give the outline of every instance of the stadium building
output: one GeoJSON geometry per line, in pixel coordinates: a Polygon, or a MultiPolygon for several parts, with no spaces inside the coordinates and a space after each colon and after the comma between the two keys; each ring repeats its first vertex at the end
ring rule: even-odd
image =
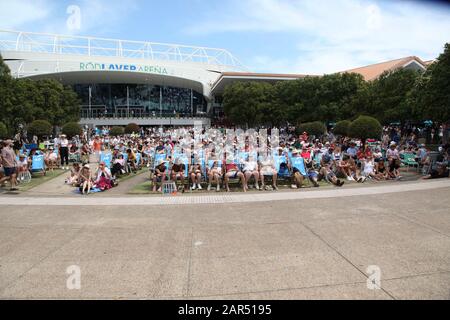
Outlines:
{"type": "MultiPolygon", "coordinates": [[[[174,126],[199,124],[209,126],[213,119],[221,118],[222,112],[222,95],[226,86],[236,81],[260,81],[273,82],[299,79],[307,75],[297,74],[273,74],[251,73],[231,53],[224,49],[200,47],[172,44],[133,41],[0,30],[0,52],[6,64],[10,67],[12,75],[17,78],[43,79],[52,78],[72,87],[82,100],[81,111],[81,124],[93,126],[112,125],[125,125],[131,122],[146,126],[174,126]]],[[[408,68],[424,70],[430,62],[424,62],[416,57],[409,57],[346,71],[360,73],[368,81],[376,78],[385,71],[400,68],[408,68]]]]}

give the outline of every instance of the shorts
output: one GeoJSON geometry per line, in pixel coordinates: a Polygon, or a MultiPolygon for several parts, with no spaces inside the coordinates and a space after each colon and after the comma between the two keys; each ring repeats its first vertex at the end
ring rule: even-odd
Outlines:
{"type": "Polygon", "coordinates": [[[228,178],[235,179],[236,179],[238,174],[238,171],[234,171],[234,174],[228,178]]]}
{"type": "Polygon", "coordinates": [[[16,173],[16,168],[14,167],[4,167],[4,173],[6,177],[9,177],[16,173]]]}
{"type": "Polygon", "coordinates": [[[318,173],[314,171],[310,171],[309,173],[308,171],[308,177],[311,179],[317,178],[318,177],[318,173]]]}

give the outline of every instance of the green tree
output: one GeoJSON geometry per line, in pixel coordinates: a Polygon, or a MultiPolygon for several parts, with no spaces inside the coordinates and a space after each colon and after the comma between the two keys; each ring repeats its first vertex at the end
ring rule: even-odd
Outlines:
{"type": "Polygon", "coordinates": [[[8,131],[6,125],[2,122],[0,122],[0,139],[4,139],[8,137],[8,131]]]}
{"type": "Polygon", "coordinates": [[[277,108],[272,104],[273,102],[274,89],[272,84],[263,82],[237,82],[226,87],[223,98],[224,111],[227,118],[237,125],[247,126],[252,127],[257,125],[266,124],[272,125],[277,124],[283,120],[283,111],[277,108]]]}
{"type": "Polygon", "coordinates": [[[337,135],[344,136],[348,136],[349,128],[351,121],[347,120],[343,120],[338,122],[337,122],[334,128],[333,129],[333,133],[337,135]]]}
{"type": "Polygon", "coordinates": [[[409,94],[414,87],[417,80],[420,76],[420,72],[406,69],[399,69],[397,70],[383,73],[379,78],[373,81],[368,84],[369,90],[369,98],[366,102],[366,106],[362,106],[363,112],[376,118],[381,122],[385,124],[396,121],[403,123],[408,120],[412,120],[412,106],[409,100],[409,94]]]}
{"type": "Polygon", "coordinates": [[[114,137],[120,136],[124,134],[124,129],[123,127],[115,126],[113,127],[112,127],[109,133],[112,136],[116,136],[114,137]]]}
{"type": "Polygon", "coordinates": [[[82,129],[80,125],[76,122],[67,122],[62,128],[62,133],[66,135],[69,139],[73,137],[81,134],[82,129]]]}
{"type": "Polygon", "coordinates": [[[35,135],[40,138],[51,135],[53,128],[51,124],[48,121],[44,120],[34,120],[28,127],[28,133],[31,135],[35,135]]]}
{"type": "Polygon", "coordinates": [[[450,43],[446,43],[445,46],[444,51],[419,80],[413,90],[410,97],[410,101],[413,106],[413,111],[417,118],[423,120],[432,120],[438,123],[447,123],[450,119],[450,43]]]}
{"type": "Polygon", "coordinates": [[[365,141],[370,138],[379,139],[381,138],[382,131],[382,127],[379,121],[375,118],[368,116],[360,116],[350,124],[348,131],[349,136],[353,138],[358,138],[362,140],[363,144],[365,144],[365,141]]]}
{"type": "Polygon", "coordinates": [[[326,133],[326,128],[325,124],[319,121],[314,121],[316,122],[303,123],[299,124],[297,128],[296,129],[296,134],[300,134],[307,131],[308,135],[312,135],[316,137],[319,137],[326,133]]]}
{"type": "Polygon", "coordinates": [[[126,134],[139,133],[140,129],[139,125],[138,125],[135,123],[129,123],[125,128],[125,132],[126,134]]]}

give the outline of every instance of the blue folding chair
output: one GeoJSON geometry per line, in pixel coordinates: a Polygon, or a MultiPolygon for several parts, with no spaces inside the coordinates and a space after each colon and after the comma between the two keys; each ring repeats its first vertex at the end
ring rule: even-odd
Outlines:
{"type": "Polygon", "coordinates": [[[45,175],[46,173],[45,168],[44,155],[35,155],[32,157],[32,161],[31,172],[34,173],[42,173],[45,175]]]}
{"type": "Polygon", "coordinates": [[[137,168],[140,168],[141,167],[141,163],[142,157],[141,153],[136,153],[136,161],[135,163],[137,168]]]}
{"type": "Polygon", "coordinates": [[[306,177],[307,176],[308,176],[305,166],[303,157],[292,157],[291,160],[292,167],[297,169],[300,173],[302,175],[306,177]]]}
{"type": "Polygon", "coordinates": [[[110,153],[101,153],[100,156],[100,162],[104,162],[106,167],[109,168],[111,168],[112,158],[112,154],[110,153]]]}

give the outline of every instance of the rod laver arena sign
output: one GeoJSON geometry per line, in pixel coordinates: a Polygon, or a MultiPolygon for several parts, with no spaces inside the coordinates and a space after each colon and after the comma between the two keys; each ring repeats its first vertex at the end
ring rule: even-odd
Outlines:
{"type": "Polygon", "coordinates": [[[135,72],[152,73],[164,75],[169,75],[168,71],[165,67],[148,65],[125,64],[109,63],[80,62],[80,70],[85,71],[97,71],[95,70],[104,71],[124,71],[135,72]]]}

